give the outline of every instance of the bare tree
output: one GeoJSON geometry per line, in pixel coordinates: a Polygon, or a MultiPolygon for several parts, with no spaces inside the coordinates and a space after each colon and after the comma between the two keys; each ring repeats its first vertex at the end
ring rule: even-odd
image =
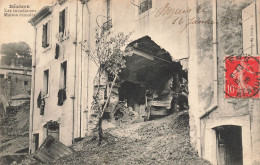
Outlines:
{"type": "Polygon", "coordinates": [[[106,108],[107,108],[111,95],[112,90],[115,84],[118,79],[119,74],[124,67],[126,62],[123,57],[126,55],[126,51],[125,47],[131,34],[125,35],[122,33],[113,34],[109,31],[101,31],[101,33],[99,29],[96,29],[96,33],[95,40],[96,38],[95,50],[91,51],[90,55],[99,68],[97,75],[97,86],[93,95],[93,100],[91,108],[91,111],[94,113],[95,119],[92,120],[92,124],[96,127],[92,130],[95,138],[98,138],[98,144],[100,144],[103,138],[102,123],[102,118],[106,108]],[[100,84],[102,75],[107,75],[112,78],[112,82],[110,81],[106,81],[106,86],[109,86],[106,99],[104,102],[100,97],[101,88],[100,84]]]}

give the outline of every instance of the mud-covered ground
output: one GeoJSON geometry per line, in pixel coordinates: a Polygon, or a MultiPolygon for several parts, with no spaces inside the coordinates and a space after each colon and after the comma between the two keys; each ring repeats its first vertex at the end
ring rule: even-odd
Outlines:
{"type": "MultiPolygon", "coordinates": [[[[189,143],[189,118],[187,110],[182,112],[177,112],[167,117],[145,122],[132,124],[122,125],[104,130],[105,139],[101,145],[97,147],[97,142],[88,138],[76,143],[72,147],[75,151],[75,153],[60,159],[50,164],[69,164],[67,165],[76,164],[78,165],[83,164],[95,165],[106,164],[115,164],[120,165],[127,164],[131,165],[140,164],[154,164],[186,165],[206,165],[210,163],[198,157],[197,153],[192,149],[189,143]]],[[[40,164],[34,160],[27,159],[23,164],[40,164]]],[[[110,123],[104,122],[105,125],[110,123]]]]}

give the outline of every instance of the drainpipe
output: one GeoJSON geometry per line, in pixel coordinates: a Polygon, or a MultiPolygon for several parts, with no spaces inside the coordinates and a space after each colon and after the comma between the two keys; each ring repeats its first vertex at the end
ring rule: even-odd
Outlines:
{"type": "Polygon", "coordinates": [[[83,8],[84,10],[83,5],[82,3],[82,8],[81,17],[82,19],[81,23],[82,21],[81,30],[81,34],[82,32],[81,39],[81,74],[80,78],[81,76],[80,87],[80,136],[81,138],[81,134],[82,120],[82,81],[83,77],[82,74],[83,76],[82,72],[83,68],[82,61],[83,61],[82,59],[83,43],[84,39],[83,41],[83,8]]]}
{"type": "Polygon", "coordinates": [[[34,42],[34,52],[33,56],[32,71],[32,81],[31,85],[32,83],[31,90],[31,96],[30,113],[30,126],[29,143],[29,154],[31,154],[32,147],[33,133],[33,122],[34,110],[34,106],[35,102],[34,104],[35,90],[35,76],[36,60],[36,49],[37,33],[37,29],[34,24],[34,37],[35,35],[34,42]]]}
{"type": "MultiPolygon", "coordinates": [[[[90,17],[91,19],[91,14],[88,4],[88,2],[86,2],[86,5],[88,13],[89,18],[88,22],[89,20],[88,29],[88,56],[87,60],[88,58],[87,62],[88,60],[87,67],[87,101],[86,99],[87,103],[87,110],[89,111],[88,103],[89,99],[89,63],[90,57],[89,59],[90,55],[90,33],[91,35],[90,30],[91,24],[90,17]]],[[[88,129],[88,124],[86,121],[86,128],[88,129]]],[[[89,120],[85,120],[87,121],[89,120]]],[[[89,113],[88,114],[89,116],[89,113]]],[[[87,117],[88,119],[88,116],[87,117]]]]}
{"type": "Polygon", "coordinates": [[[217,81],[218,73],[217,61],[218,51],[218,39],[217,22],[217,0],[213,0],[213,22],[215,19],[216,23],[214,24],[213,25],[213,55],[214,69],[213,73],[214,72],[213,93],[214,91],[213,101],[213,105],[208,108],[200,117],[201,120],[203,118],[213,111],[218,107],[218,79],[217,81]]]}
{"type": "Polygon", "coordinates": [[[76,20],[75,29],[75,40],[73,42],[75,50],[74,63],[74,74],[73,76],[74,80],[73,85],[74,83],[73,91],[73,95],[71,97],[73,103],[72,108],[73,108],[72,119],[73,119],[72,124],[72,143],[74,143],[74,137],[75,131],[74,127],[75,123],[75,98],[76,82],[76,67],[77,61],[76,63],[77,57],[76,59],[77,53],[77,25],[78,21],[77,23],[78,13],[78,0],[77,0],[76,7],[75,22],[76,20]]]}

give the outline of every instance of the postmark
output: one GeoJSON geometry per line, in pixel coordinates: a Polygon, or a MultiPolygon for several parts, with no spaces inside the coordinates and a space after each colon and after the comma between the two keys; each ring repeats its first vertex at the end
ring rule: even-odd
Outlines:
{"type": "Polygon", "coordinates": [[[260,75],[260,56],[253,57],[253,56],[246,54],[242,54],[244,55],[235,55],[227,56],[224,61],[225,63],[225,98],[259,98],[260,94],[259,95],[260,75]]]}

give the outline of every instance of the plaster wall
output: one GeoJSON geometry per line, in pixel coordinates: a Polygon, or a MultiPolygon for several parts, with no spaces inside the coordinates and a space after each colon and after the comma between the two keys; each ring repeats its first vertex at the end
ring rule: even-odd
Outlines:
{"type": "MultiPolygon", "coordinates": [[[[189,62],[189,89],[193,86],[197,87],[198,90],[190,90],[189,96],[190,110],[190,127],[191,143],[197,150],[200,156],[211,161],[214,164],[216,164],[216,138],[213,127],[226,124],[242,126],[243,152],[244,164],[258,163],[259,151],[255,148],[259,147],[259,129],[257,129],[257,122],[259,126],[259,114],[258,110],[259,104],[259,99],[254,99],[248,98],[244,99],[232,98],[225,98],[225,69],[225,57],[234,54],[241,54],[243,49],[243,42],[250,42],[247,35],[243,36],[242,19],[242,10],[249,6],[254,1],[240,1],[238,2],[218,0],[216,9],[217,13],[217,19],[218,23],[217,30],[217,68],[214,67],[214,42],[211,36],[211,33],[213,37],[213,25],[198,25],[195,27],[190,27],[190,46],[191,56],[193,53],[196,57],[190,57],[189,62]],[[215,68],[217,70],[217,89],[214,89],[214,78],[213,78],[215,68]],[[217,108],[205,115],[208,109],[216,103],[217,108]],[[223,20],[233,18],[237,21],[230,21],[227,23],[223,20]],[[217,97],[215,98],[214,93],[217,93],[217,97]],[[216,98],[217,102],[213,102],[216,98]]],[[[213,1],[199,1],[195,4],[191,2],[190,4],[197,5],[201,3],[208,6],[207,10],[209,16],[212,17],[213,1]]],[[[208,19],[206,15],[197,13],[197,18],[201,20],[208,19]]]]}
{"type": "MultiPolygon", "coordinates": [[[[77,84],[79,81],[78,76],[80,68],[75,66],[79,60],[78,59],[80,47],[75,44],[78,34],[76,35],[78,29],[76,29],[76,22],[80,21],[76,18],[77,5],[79,9],[81,5],[73,2],[74,1],[69,1],[61,5],[55,2],[52,9],[52,13],[45,18],[38,24],[36,26],[36,46],[35,50],[36,54],[35,63],[35,97],[33,98],[34,107],[31,107],[31,114],[33,110],[33,122],[32,120],[33,127],[32,134],[39,133],[39,146],[44,141],[45,133],[43,126],[50,120],[57,121],[60,125],[60,141],[66,145],[71,145],[73,138],[80,137],[79,128],[80,125],[79,120],[79,103],[78,99],[80,86],[75,85],[75,94],[74,91],[74,76],[77,84]],[[67,79],[66,94],[67,98],[62,106],[58,106],[58,91],[60,88],[61,64],[65,61],[67,61],[67,79]],[[59,12],[68,7],[67,22],[67,30],[69,33],[66,40],[59,42],[57,37],[59,28],[59,12]],[[43,94],[44,71],[49,69],[49,81],[48,94],[44,94],[45,104],[44,115],[40,115],[40,110],[37,106],[37,99],[41,90],[43,94]],[[50,20],[50,46],[46,48],[42,48],[42,34],[43,24],[47,23],[50,20]],[[60,44],[60,51],[59,58],[55,60],[55,50],[56,44],[60,44]],[[74,96],[76,101],[73,103],[74,96]],[[72,130],[74,125],[74,131],[72,130]]],[[[31,146],[33,140],[31,136],[30,142],[31,146]]]]}

